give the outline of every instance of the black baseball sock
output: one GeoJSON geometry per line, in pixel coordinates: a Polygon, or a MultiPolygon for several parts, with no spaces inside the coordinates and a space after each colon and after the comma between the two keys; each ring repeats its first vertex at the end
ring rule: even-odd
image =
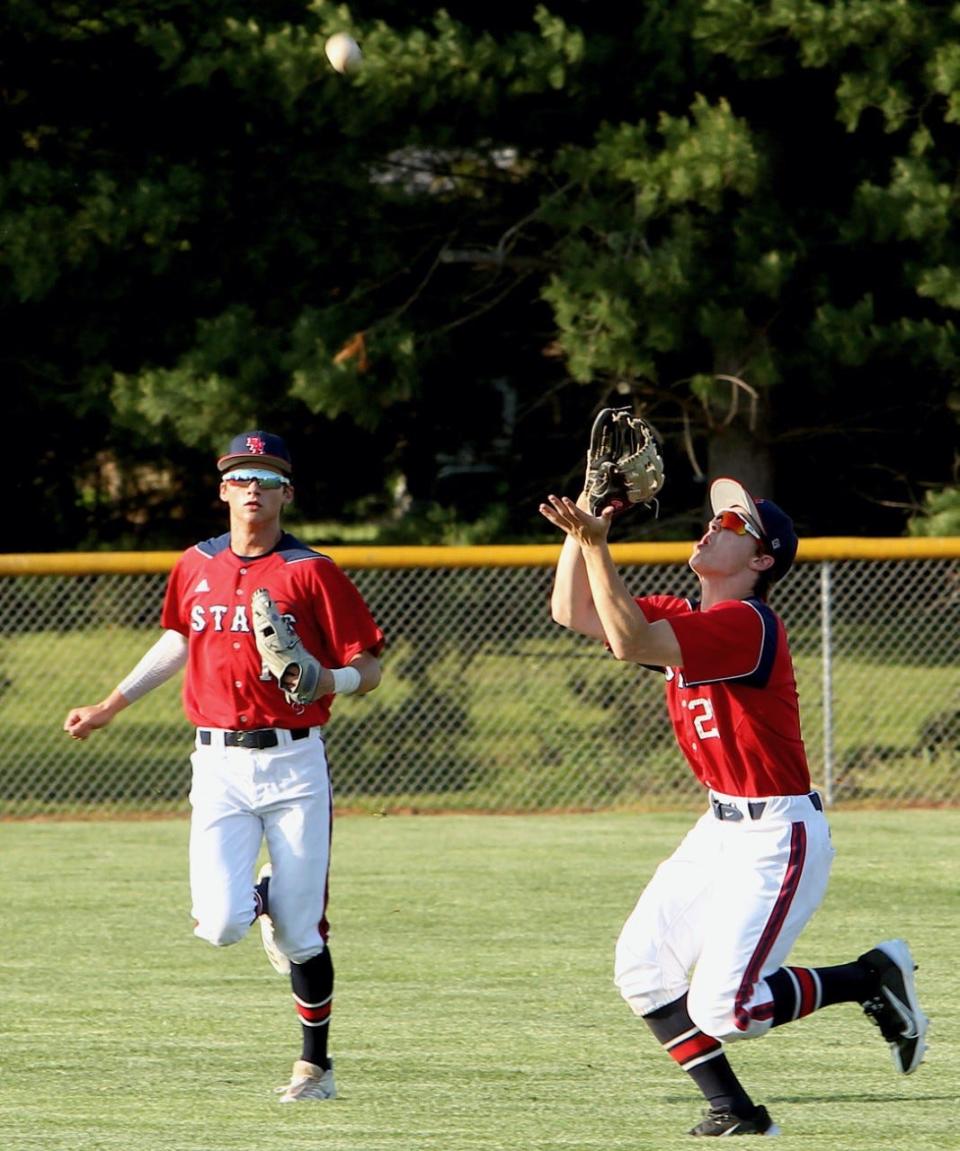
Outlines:
{"type": "Polygon", "coordinates": [[[868,997],[870,973],[859,961],[842,965],[815,968],[795,967],[782,967],[766,979],[773,998],[774,1010],[772,1026],[776,1027],[803,1017],[823,1007],[843,1002],[861,1002],[868,997]]]}
{"type": "Polygon", "coordinates": [[[262,915],[269,915],[269,877],[266,877],[254,886],[254,897],[255,901],[254,918],[254,922],[262,915]]]}
{"type": "Polygon", "coordinates": [[[301,1058],[324,1069],[328,1068],[329,1061],[327,1049],[334,980],[334,971],[329,949],[325,948],[321,953],[301,964],[291,963],[291,983],[295,1005],[301,1023],[303,1044],[301,1058]]]}
{"type": "Polygon", "coordinates": [[[738,1080],[725,1055],[720,1041],[701,1032],[691,1020],[687,1010],[687,995],[642,1017],[664,1049],[692,1079],[713,1108],[727,1110],[741,1117],[750,1116],[754,1110],[754,1104],[738,1080]]]}

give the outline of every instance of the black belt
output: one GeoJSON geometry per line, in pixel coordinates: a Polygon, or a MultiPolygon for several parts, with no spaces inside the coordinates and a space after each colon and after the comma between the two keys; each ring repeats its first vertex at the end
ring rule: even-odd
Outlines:
{"type": "MultiPolygon", "coordinates": [[[[715,798],[711,800],[714,815],[718,820],[737,821],[744,819],[744,813],[739,807],[733,804],[722,802],[715,798]]],[[[755,820],[760,819],[767,805],[766,801],[747,801],[747,807],[750,819],[755,820]]],[[[817,792],[810,792],[807,797],[815,810],[822,812],[823,808],[820,796],[817,792]]]]}
{"type": "MultiPolygon", "coordinates": [[[[273,728],[246,730],[226,730],[221,733],[224,746],[254,749],[265,749],[277,746],[280,740],[277,730],[273,728]]],[[[308,737],[310,733],[310,728],[294,728],[289,730],[291,740],[301,740],[308,737]]],[[[199,738],[201,744],[208,746],[213,743],[211,731],[200,729],[199,738]]]]}

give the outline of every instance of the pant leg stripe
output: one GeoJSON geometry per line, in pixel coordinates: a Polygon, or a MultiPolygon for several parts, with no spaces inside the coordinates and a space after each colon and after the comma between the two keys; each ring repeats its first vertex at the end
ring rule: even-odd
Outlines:
{"type": "Polygon", "coordinates": [[[801,821],[792,824],[790,850],[788,860],[780,890],[754,951],[747,965],[734,1005],[734,1021],[738,1030],[745,1031],[749,1026],[752,1016],[744,1006],[752,994],[755,985],[785,921],[800,884],[806,857],[806,827],[801,821]]]}

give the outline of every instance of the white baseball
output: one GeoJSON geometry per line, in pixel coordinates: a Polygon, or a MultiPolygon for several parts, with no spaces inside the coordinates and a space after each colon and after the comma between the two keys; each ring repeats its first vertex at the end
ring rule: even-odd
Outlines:
{"type": "Polygon", "coordinates": [[[325,53],[332,67],[339,73],[346,73],[354,69],[360,62],[363,55],[360,48],[354,39],[345,33],[340,32],[330,36],[325,43],[325,53]]]}

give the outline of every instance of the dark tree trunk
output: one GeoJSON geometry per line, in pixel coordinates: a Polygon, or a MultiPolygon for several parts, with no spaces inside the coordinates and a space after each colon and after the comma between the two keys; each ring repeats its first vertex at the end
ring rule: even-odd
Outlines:
{"type": "Polygon", "coordinates": [[[751,494],[757,497],[775,498],[773,480],[773,463],[769,447],[766,442],[742,423],[736,421],[728,425],[715,428],[711,434],[708,444],[707,463],[708,477],[710,481],[722,476],[733,478],[743,484],[751,494]]]}

